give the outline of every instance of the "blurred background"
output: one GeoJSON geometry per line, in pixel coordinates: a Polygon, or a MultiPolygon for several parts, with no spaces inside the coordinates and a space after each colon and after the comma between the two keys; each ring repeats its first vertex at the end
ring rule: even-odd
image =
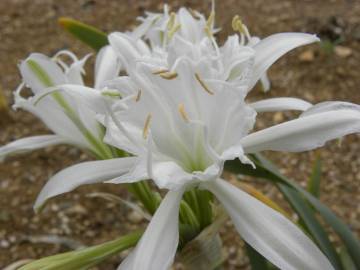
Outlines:
{"type": "MultiPolygon", "coordinates": [[[[36,258],[69,250],[80,246],[97,244],[117,237],[146,223],[141,217],[124,206],[97,198],[88,198],[88,194],[95,191],[110,192],[125,198],[130,198],[122,186],[98,185],[82,187],[71,193],[51,201],[40,215],[35,215],[32,208],[36,196],[50,175],[70,165],[91,158],[79,150],[65,146],[57,146],[18,157],[11,158],[0,164],[0,269],[17,260],[36,258]]],[[[259,88],[251,93],[250,100],[272,97],[287,96],[302,98],[314,103],[326,100],[342,100],[360,104],[360,0],[251,0],[217,0],[216,5],[216,25],[223,29],[218,37],[221,42],[231,32],[231,21],[234,15],[239,14],[253,35],[264,37],[273,33],[295,31],[315,33],[321,37],[322,43],[297,49],[284,57],[270,69],[269,74],[273,89],[265,95],[259,88]]],[[[135,19],[146,11],[162,11],[163,1],[77,0],[0,0],[0,145],[25,136],[48,133],[46,127],[30,114],[22,111],[14,112],[9,109],[13,101],[12,92],[20,82],[17,64],[33,51],[51,55],[62,49],[73,50],[80,58],[93,50],[66,33],[57,23],[59,16],[68,16],[95,26],[106,32],[129,30],[136,25],[135,19]]],[[[360,135],[352,135],[345,138],[340,145],[335,140],[320,150],[297,154],[266,154],[280,167],[282,172],[304,185],[309,177],[316,156],[320,156],[323,162],[320,198],[348,224],[360,238],[360,135]]],[[[242,243],[229,222],[222,230],[227,260],[225,269],[247,269],[247,259],[241,247],[242,243]]],[[[294,113],[281,113],[269,113],[259,118],[258,129],[293,118],[294,113]]],[[[210,1],[168,1],[169,6],[174,10],[183,5],[209,14],[210,1]]],[[[254,183],[257,187],[284,207],[288,208],[274,187],[254,183]]],[[[96,269],[115,269],[123,253],[100,265],[96,269]]],[[[88,82],[91,83],[93,58],[86,66],[88,82]]]]}

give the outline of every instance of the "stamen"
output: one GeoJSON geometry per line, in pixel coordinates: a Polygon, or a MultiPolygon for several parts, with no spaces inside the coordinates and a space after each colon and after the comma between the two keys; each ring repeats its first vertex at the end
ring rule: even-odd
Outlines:
{"type": "Polygon", "coordinates": [[[213,34],[209,27],[207,26],[205,26],[204,30],[205,32],[208,37],[208,38],[212,39],[213,35],[213,34]]]}
{"type": "Polygon", "coordinates": [[[207,20],[206,24],[209,29],[211,29],[213,25],[215,17],[215,12],[213,11],[212,10],[207,20]]]}
{"type": "Polygon", "coordinates": [[[171,12],[170,15],[170,17],[167,24],[167,29],[170,30],[174,27],[176,16],[177,15],[173,12],[171,12]]]}
{"type": "Polygon", "coordinates": [[[200,18],[200,17],[193,9],[189,8],[188,9],[188,10],[191,15],[194,19],[199,20],[200,18]]]}
{"type": "Polygon", "coordinates": [[[163,78],[169,80],[174,79],[179,75],[175,72],[170,72],[170,71],[168,72],[160,73],[159,75],[163,78]]]}
{"type": "Polygon", "coordinates": [[[136,97],[135,98],[135,102],[139,102],[139,101],[141,97],[142,92],[143,91],[139,90],[136,97]]]}
{"type": "Polygon", "coordinates": [[[149,131],[149,128],[152,116],[151,113],[149,113],[146,118],[143,130],[143,138],[146,139],[148,135],[149,131]]]}
{"type": "Polygon", "coordinates": [[[156,71],[152,72],[152,74],[156,75],[160,75],[158,74],[169,72],[169,70],[167,69],[163,69],[156,71]]]}
{"type": "Polygon", "coordinates": [[[239,15],[238,15],[234,16],[234,17],[232,21],[232,27],[234,31],[239,31],[241,33],[245,33],[243,26],[242,20],[241,20],[239,15]]]}
{"type": "Polygon", "coordinates": [[[195,73],[195,77],[200,84],[207,93],[211,95],[214,95],[214,92],[209,89],[208,87],[200,77],[198,73],[195,73]]]}
{"type": "Polygon", "coordinates": [[[248,30],[248,29],[245,24],[243,24],[242,20],[241,20],[239,15],[234,16],[234,17],[232,21],[232,27],[234,31],[238,31],[240,34],[244,34],[249,41],[251,38],[250,34],[248,30]]]}
{"type": "Polygon", "coordinates": [[[120,98],[121,96],[121,94],[119,92],[110,90],[105,90],[107,91],[104,91],[101,93],[102,95],[116,98],[120,98]]]}
{"type": "Polygon", "coordinates": [[[181,28],[181,24],[179,24],[175,25],[170,31],[169,29],[168,36],[169,40],[173,37],[176,32],[181,28]]]}
{"type": "Polygon", "coordinates": [[[178,110],[181,116],[184,120],[185,122],[189,122],[189,119],[185,110],[184,104],[182,103],[181,102],[178,106],[178,110]]]}

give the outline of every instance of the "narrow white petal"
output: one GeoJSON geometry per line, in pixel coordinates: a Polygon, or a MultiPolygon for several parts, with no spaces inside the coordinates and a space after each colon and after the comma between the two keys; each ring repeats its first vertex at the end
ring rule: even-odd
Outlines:
{"type": "Polygon", "coordinates": [[[223,180],[218,180],[206,184],[205,188],[209,189],[219,200],[223,205],[232,219],[235,226],[242,238],[261,254],[280,269],[289,270],[309,269],[324,270],[331,270],[333,268],[328,260],[310,239],[296,226],[282,215],[241,190],[223,180]]]}
{"type": "Polygon", "coordinates": [[[35,105],[42,99],[52,93],[58,91],[62,91],[66,93],[74,99],[81,104],[90,108],[95,112],[105,114],[108,112],[108,106],[106,101],[99,91],[95,89],[88,87],[80,85],[72,84],[62,84],[64,85],[59,85],[55,87],[48,88],[38,93],[33,97],[32,101],[35,105]]]}
{"type": "Polygon", "coordinates": [[[67,80],[68,83],[73,84],[77,84],[82,85],[84,84],[83,79],[83,74],[85,74],[84,70],[84,66],[86,62],[91,56],[91,54],[88,54],[80,60],[74,60],[74,61],[65,72],[67,80]]]}
{"type": "Polygon", "coordinates": [[[174,191],[169,191],[161,203],[148,226],[144,234],[134,250],[132,252],[121,264],[118,268],[118,270],[167,270],[173,262],[177,249],[179,238],[179,223],[178,225],[179,207],[180,203],[184,190],[184,189],[174,191]]]}
{"type": "Polygon", "coordinates": [[[302,113],[300,117],[305,117],[313,114],[325,112],[329,111],[346,110],[352,110],[359,111],[360,113],[360,105],[352,103],[339,101],[328,101],[326,102],[322,102],[315,105],[310,108],[302,113]]]}
{"type": "Polygon", "coordinates": [[[246,153],[252,153],[267,150],[296,152],[310,150],[324,145],[326,141],[338,138],[348,134],[360,132],[360,110],[347,110],[327,111],[303,117],[264,129],[246,136],[240,141],[246,153]]]}
{"type": "Polygon", "coordinates": [[[67,143],[69,143],[69,141],[62,137],[55,135],[43,135],[39,136],[36,136],[24,138],[11,142],[8,144],[1,147],[0,148],[0,161],[2,161],[7,155],[16,154],[20,153],[34,150],[46,147],[52,145],[67,143]]]}
{"type": "Polygon", "coordinates": [[[256,53],[254,65],[254,71],[252,79],[250,85],[249,90],[252,88],[269,67],[283,55],[293,49],[297,47],[309,44],[320,40],[314,35],[302,33],[279,33],[270,36],[262,40],[256,44],[253,48],[255,49],[256,53]]]}
{"type": "Polygon", "coordinates": [[[22,77],[26,85],[30,87],[34,93],[36,93],[45,88],[51,86],[66,83],[66,78],[64,73],[58,65],[48,57],[42,54],[36,53],[32,53],[27,59],[22,62],[19,66],[22,77]]]}
{"type": "Polygon", "coordinates": [[[96,90],[101,88],[103,83],[106,81],[113,79],[117,76],[120,70],[120,63],[119,59],[117,55],[111,46],[107,46],[103,47],[99,52],[96,59],[95,68],[95,86],[96,90]]]}
{"type": "Polygon", "coordinates": [[[267,73],[265,72],[260,78],[261,84],[264,92],[268,92],[269,91],[271,87],[271,83],[269,78],[268,77],[267,73]]]}
{"type": "Polygon", "coordinates": [[[128,158],[121,158],[106,160],[84,162],[67,168],[54,175],[45,185],[38,196],[34,206],[35,210],[39,209],[45,202],[47,200],[53,197],[73,190],[79,186],[93,183],[104,182],[127,172],[130,170],[134,163],[135,159],[133,156],[128,158]]]}
{"type": "Polygon", "coordinates": [[[278,98],[274,98],[261,100],[250,104],[251,107],[255,109],[258,113],[263,112],[272,112],[288,110],[297,110],[304,111],[308,109],[312,106],[312,104],[306,101],[296,98],[291,98],[282,97],[278,98]]]}
{"type": "Polygon", "coordinates": [[[131,39],[131,37],[123,33],[115,32],[117,33],[113,33],[108,36],[109,42],[110,44],[121,59],[122,63],[128,68],[130,66],[135,64],[134,60],[138,58],[141,56],[139,51],[137,47],[136,46],[135,41],[131,39]]]}

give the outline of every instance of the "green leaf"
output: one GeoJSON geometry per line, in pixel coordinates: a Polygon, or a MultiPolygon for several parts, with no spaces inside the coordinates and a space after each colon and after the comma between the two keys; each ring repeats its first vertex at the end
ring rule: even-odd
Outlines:
{"type": "Polygon", "coordinates": [[[318,221],[313,210],[309,205],[307,201],[303,198],[299,192],[285,184],[281,183],[275,183],[284,195],[295,211],[298,215],[301,221],[301,224],[304,224],[305,229],[313,238],[317,244],[323,252],[328,258],[331,262],[335,269],[342,269],[340,259],[335,249],[330,241],[326,232],[322,225],[318,221]]]}
{"type": "Polygon", "coordinates": [[[43,258],[32,262],[20,268],[19,270],[56,270],[63,269],[72,270],[83,269],[87,269],[99,263],[109,257],[120,252],[136,245],[142,235],[143,231],[137,231],[112,241],[107,242],[102,244],[78,250],[55,255],[43,258]]]}
{"type": "Polygon", "coordinates": [[[266,259],[254,249],[249,245],[246,243],[245,242],[246,251],[250,261],[251,269],[254,270],[269,270],[268,264],[266,259]]]}
{"type": "Polygon", "coordinates": [[[279,182],[288,185],[296,190],[306,198],[311,205],[313,207],[318,211],[323,218],[334,230],[342,240],[346,247],[349,254],[357,266],[360,265],[360,242],[344,222],[341,221],[328,207],[323,204],[316,198],[298,185],[286,177],[280,174],[276,168],[266,159],[258,154],[252,156],[257,167],[255,170],[249,165],[242,164],[239,160],[235,160],[226,162],[225,167],[226,170],[239,174],[248,175],[265,179],[270,180],[276,183],[279,182]]]}
{"type": "Polygon", "coordinates": [[[358,269],[355,265],[353,261],[346,250],[346,248],[342,247],[340,249],[340,257],[342,262],[343,268],[345,270],[356,270],[358,269]]]}
{"type": "Polygon", "coordinates": [[[322,165],[321,160],[318,156],[313,167],[312,173],[307,184],[307,189],[311,194],[317,198],[319,198],[320,192],[320,187],[321,173],[322,165]]]}
{"type": "Polygon", "coordinates": [[[61,26],[75,37],[83,42],[97,51],[101,49],[104,46],[108,44],[107,34],[98,29],[94,27],[73,19],[64,17],[60,17],[58,21],[61,26]]]}

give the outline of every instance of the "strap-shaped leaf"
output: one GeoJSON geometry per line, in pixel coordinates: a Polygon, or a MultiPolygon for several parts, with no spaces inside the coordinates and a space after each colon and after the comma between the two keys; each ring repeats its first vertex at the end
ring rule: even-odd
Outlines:
{"type": "Polygon", "coordinates": [[[239,174],[248,175],[266,179],[271,181],[285,184],[295,189],[306,198],[313,208],[314,208],[320,213],[323,218],[334,230],[342,240],[346,247],[349,254],[357,266],[360,265],[360,242],[345,223],[338,218],[328,207],[323,204],[316,198],[298,185],[286,177],[280,174],[276,168],[266,159],[258,154],[253,156],[257,168],[253,169],[250,165],[242,164],[239,160],[235,160],[226,162],[225,167],[226,170],[239,174]]]}
{"type": "Polygon", "coordinates": [[[99,263],[109,257],[120,252],[136,245],[142,235],[143,231],[137,231],[124,236],[112,241],[79,250],[72,251],[51,256],[40,259],[27,264],[18,270],[38,270],[45,269],[49,270],[64,269],[72,270],[79,269],[87,269],[99,263]]]}
{"type": "Polygon", "coordinates": [[[98,29],[94,27],[73,19],[65,17],[60,17],[58,21],[61,26],[75,37],[83,42],[97,51],[101,49],[104,46],[108,44],[107,34],[98,29]]]}
{"type": "Polygon", "coordinates": [[[320,193],[320,189],[321,171],[322,165],[321,160],[318,156],[314,164],[311,176],[310,177],[307,184],[307,189],[311,194],[317,198],[319,198],[320,193]]]}
{"type": "Polygon", "coordinates": [[[265,258],[249,245],[246,243],[245,242],[246,251],[249,258],[250,263],[251,267],[251,270],[269,270],[268,262],[265,258]]]}
{"type": "Polygon", "coordinates": [[[322,225],[318,221],[313,210],[309,205],[307,201],[303,198],[299,192],[285,184],[281,183],[275,183],[279,189],[284,195],[298,215],[307,232],[311,235],[320,248],[328,258],[336,270],[337,269],[342,269],[340,259],[335,249],[330,241],[326,232],[322,225]]]}
{"type": "Polygon", "coordinates": [[[340,257],[342,262],[343,268],[345,270],[356,270],[358,269],[355,265],[353,261],[346,250],[346,248],[342,247],[340,249],[340,257]]]}

